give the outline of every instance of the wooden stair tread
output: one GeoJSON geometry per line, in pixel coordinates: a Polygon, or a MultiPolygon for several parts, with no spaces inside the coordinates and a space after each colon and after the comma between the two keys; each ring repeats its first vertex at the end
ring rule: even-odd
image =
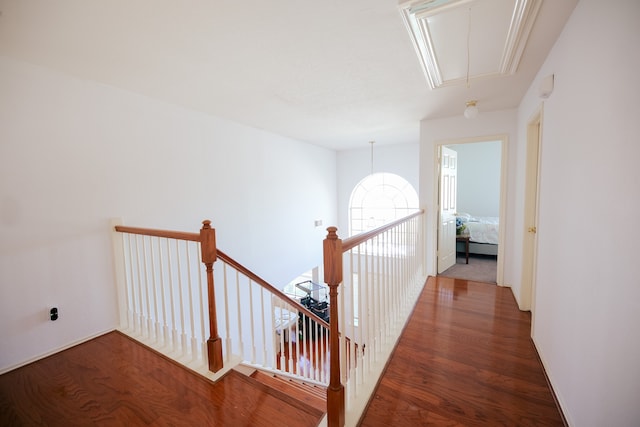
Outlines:
{"type": "Polygon", "coordinates": [[[294,380],[289,380],[285,378],[278,377],[277,375],[271,375],[261,372],[261,374],[274,379],[280,382],[283,382],[288,385],[288,386],[312,395],[315,396],[324,402],[326,398],[326,388],[303,383],[298,382],[294,380]]]}
{"type": "Polygon", "coordinates": [[[320,387],[301,383],[283,378],[257,370],[251,374],[251,378],[261,383],[282,393],[291,398],[302,402],[326,414],[326,390],[320,387]]]}

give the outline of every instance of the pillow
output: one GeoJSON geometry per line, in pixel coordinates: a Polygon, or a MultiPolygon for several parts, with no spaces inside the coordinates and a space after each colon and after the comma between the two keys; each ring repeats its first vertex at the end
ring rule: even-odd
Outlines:
{"type": "Polygon", "coordinates": [[[461,212],[460,212],[456,214],[456,218],[460,220],[463,224],[471,219],[471,215],[467,213],[461,212]]]}

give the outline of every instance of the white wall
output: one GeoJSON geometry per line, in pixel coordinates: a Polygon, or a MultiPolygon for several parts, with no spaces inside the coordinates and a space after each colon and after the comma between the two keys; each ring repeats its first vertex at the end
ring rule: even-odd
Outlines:
{"type": "Polygon", "coordinates": [[[324,223],[336,223],[336,156],[335,152],[98,84],[79,80],[0,56],[0,324],[0,371],[115,327],[117,315],[110,241],[109,219],[120,217],[128,225],[197,232],[203,219],[212,219],[220,248],[277,286],[320,263],[325,228],[314,226],[314,219],[323,219],[324,223]],[[48,309],[54,305],[60,308],[60,320],[48,321],[48,309]]]}
{"type": "MultiPolygon", "coordinates": [[[[367,148],[339,151],[337,155],[338,187],[338,235],[342,238],[348,237],[349,223],[349,203],[352,191],[359,182],[371,173],[371,148],[367,142],[367,148]]],[[[409,182],[419,195],[419,143],[414,144],[404,144],[382,145],[374,144],[373,173],[391,173],[401,176],[409,182]]]]}
{"type": "MultiPolygon", "coordinates": [[[[426,220],[427,274],[436,275],[437,223],[436,201],[437,197],[436,149],[437,145],[481,139],[488,140],[496,140],[498,136],[505,136],[507,140],[506,154],[510,165],[514,163],[516,158],[515,142],[516,128],[516,110],[506,110],[495,112],[481,112],[477,118],[471,120],[465,119],[461,112],[460,116],[442,119],[421,121],[420,168],[420,200],[426,210],[426,220]]],[[[519,251],[515,249],[513,242],[514,232],[512,222],[515,206],[515,187],[507,184],[506,217],[501,219],[505,225],[505,233],[507,238],[504,250],[504,272],[503,285],[511,285],[518,276],[519,270],[514,269],[515,260],[519,255],[519,251]]],[[[507,171],[507,183],[515,181],[515,168],[508,166],[507,171]]]]}
{"type": "Polygon", "coordinates": [[[501,141],[492,141],[490,142],[482,142],[450,145],[449,147],[458,153],[457,160],[458,167],[457,174],[458,187],[457,192],[457,212],[465,212],[476,216],[499,217],[500,211],[500,183],[501,161],[501,141]]]}
{"type": "MultiPolygon", "coordinates": [[[[548,374],[570,424],[574,426],[638,426],[640,421],[640,280],[635,265],[638,249],[636,234],[640,208],[638,122],[640,115],[638,70],[640,66],[640,2],[633,0],[606,2],[595,0],[581,0],[520,107],[519,114],[519,133],[522,144],[526,134],[526,124],[541,102],[537,95],[537,81],[550,74],[555,74],[555,88],[548,100],[544,101],[537,261],[533,337],[548,374]]],[[[523,154],[521,150],[518,165],[524,165],[523,154]]]]}

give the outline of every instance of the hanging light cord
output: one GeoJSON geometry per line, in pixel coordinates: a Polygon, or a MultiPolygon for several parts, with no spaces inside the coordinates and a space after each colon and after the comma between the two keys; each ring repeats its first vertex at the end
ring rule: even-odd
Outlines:
{"type": "Polygon", "coordinates": [[[469,78],[470,72],[470,41],[471,19],[471,7],[469,7],[468,12],[468,21],[467,42],[467,69],[466,80],[467,88],[470,88],[470,76],[469,78]]]}
{"type": "Polygon", "coordinates": [[[373,175],[373,163],[374,159],[373,154],[373,144],[376,142],[374,141],[370,141],[371,149],[370,171],[370,175],[373,175]]]}

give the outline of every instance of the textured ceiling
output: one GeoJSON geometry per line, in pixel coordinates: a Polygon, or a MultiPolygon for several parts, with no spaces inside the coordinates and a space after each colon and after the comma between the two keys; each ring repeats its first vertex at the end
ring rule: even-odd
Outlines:
{"type": "MultiPolygon", "coordinates": [[[[498,78],[479,78],[471,82],[432,89],[428,85],[396,2],[392,0],[327,0],[320,2],[293,0],[196,0],[180,2],[167,0],[0,0],[0,55],[46,67],[81,78],[124,89],[304,141],[338,150],[367,147],[370,139],[382,144],[417,142],[420,119],[461,115],[466,100],[478,99],[480,111],[498,110],[517,106],[578,0],[544,0],[516,73],[498,78]]],[[[460,66],[445,60],[442,67],[453,67],[454,73],[460,66]]],[[[451,28],[451,39],[460,38],[459,30],[451,28]]],[[[494,19],[504,18],[503,13],[496,13],[494,19]]]]}

